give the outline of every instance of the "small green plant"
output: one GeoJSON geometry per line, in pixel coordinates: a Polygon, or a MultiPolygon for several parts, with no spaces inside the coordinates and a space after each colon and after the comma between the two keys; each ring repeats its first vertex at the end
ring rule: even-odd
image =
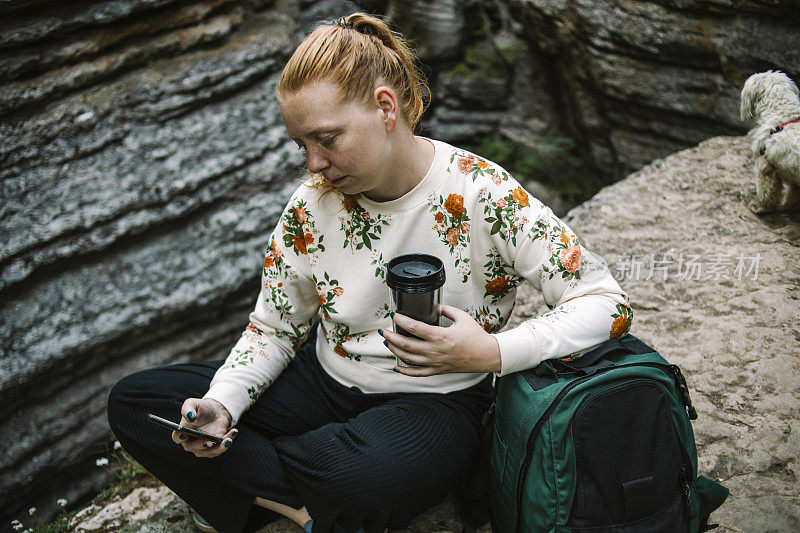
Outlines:
{"type": "Polygon", "coordinates": [[[62,510],[59,516],[53,521],[46,524],[38,525],[33,528],[32,533],[61,533],[70,531],[69,521],[80,511],[76,509],[71,511],[62,510]]]}
{"type": "MultiPolygon", "coordinates": [[[[109,449],[107,442],[104,456],[95,460],[95,465],[105,469],[117,476],[117,482],[102,491],[92,499],[92,504],[100,506],[115,497],[127,494],[140,485],[155,485],[159,482],[121,448],[119,441],[114,441],[113,449],[109,449]]],[[[70,521],[81,509],[66,510],[67,500],[61,497],[56,503],[62,510],[56,518],[50,522],[41,525],[36,515],[37,509],[32,506],[28,511],[29,518],[23,520],[32,522],[27,528],[21,519],[16,519],[11,522],[11,528],[15,531],[23,533],[59,533],[71,531],[70,521]]]]}
{"type": "Polygon", "coordinates": [[[93,498],[92,503],[96,505],[101,505],[115,497],[129,494],[136,486],[158,484],[157,480],[130,456],[121,446],[119,441],[114,441],[113,450],[107,450],[107,457],[102,457],[96,460],[95,464],[99,467],[105,467],[117,477],[117,482],[106,488],[93,498]]]}
{"type": "Polygon", "coordinates": [[[23,533],[62,533],[70,530],[69,526],[69,522],[72,517],[77,514],[78,510],[67,511],[65,508],[67,504],[67,500],[62,498],[57,500],[57,505],[63,509],[55,520],[45,524],[39,524],[38,518],[35,515],[37,511],[36,507],[29,508],[28,513],[33,522],[32,527],[26,528],[20,520],[13,520],[10,525],[14,531],[19,531],[23,533]]]}
{"type": "Polygon", "coordinates": [[[588,199],[596,192],[597,186],[587,177],[589,173],[585,170],[577,153],[575,141],[571,138],[562,136],[542,137],[536,146],[531,147],[496,134],[482,139],[475,150],[478,154],[501,165],[509,171],[520,181],[537,181],[556,191],[566,202],[575,205],[588,199]]]}

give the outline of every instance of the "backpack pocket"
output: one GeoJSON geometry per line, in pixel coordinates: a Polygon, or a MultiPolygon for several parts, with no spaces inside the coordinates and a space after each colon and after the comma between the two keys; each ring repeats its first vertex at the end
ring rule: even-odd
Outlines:
{"type": "Polygon", "coordinates": [[[577,410],[572,422],[572,435],[576,465],[576,484],[568,525],[575,531],[646,531],[675,532],[688,530],[688,520],[683,505],[683,483],[682,472],[686,465],[685,454],[672,418],[667,392],[661,384],[649,379],[640,378],[626,381],[602,389],[586,397],[577,410]]]}
{"type": "Polygon", "coordinates": [[[494,436],[492,449],[491,451],[492,455],[490,463],[493,467],[494,471],[491,475],[496,479],[498,484],[502,484],[504,479],[507,463],[508,448],[497,429],[498,428],[493,428],[494,436]]]}

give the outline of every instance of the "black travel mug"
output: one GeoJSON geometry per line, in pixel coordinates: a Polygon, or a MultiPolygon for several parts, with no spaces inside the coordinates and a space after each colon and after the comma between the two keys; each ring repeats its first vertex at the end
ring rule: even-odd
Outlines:
{"type": "MultiPolygon", "coordinates": [[[[441,260],[433,256],[425,254],[406,254],[394,258],[387,264],[387,284],[391,291],[391,307],[393,311],[432,325],[440,325],[440,319],[441,289],[445,281],[445,270],[441,260]]],[[[394,331],[400,334],[412,337],[414,336],[393,323],[394,331]]],[[[413,366],[405,363],[396,357],[398,366],[413,366]]]]}

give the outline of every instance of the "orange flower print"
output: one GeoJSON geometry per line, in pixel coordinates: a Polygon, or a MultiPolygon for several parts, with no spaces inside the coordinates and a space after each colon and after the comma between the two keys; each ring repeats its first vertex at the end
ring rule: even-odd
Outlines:
{"type": "Polygon", "coordinates": [[[277,246],[276,242],[273,240],[270,244],[270,248],[274,259],[277,260],[281,257],[282,253],[282,252],[277,246]]]}
{"type": "Polygon", "coordinates": [[[435,215],[435,219],[438,224],[440,224],[443,222],[444,218],[444,217],[443,213],[439,212],[438,211],[435,215]]]}
{"type": "Polygon", "coordinates": [[[502,182],[501,176],[497,173],[494,173],[491,177],[491,179],[495,185],[500,185],[502,182]]]}
{"type": "Polygon", "coordinates": [[[320,305],[324,305],[326,302],[327,301],[325,296],[323,295],[319,295],[319,301],[320,305]]]}
{"type": "Polygon", "coordinates": [[[499,199],[501,200],[498,200],[496,205],[501,209],[505,208],[507,204],[507,202],[503,199],[499,199]]]}
{"type": "Polygon", "coordinates": [[[625,334],[628,329],[628,319],[627,315],[622,314],[614,319],[611,328],[609,338],[612,339],[618,338],[625,334]]]}
{"type": "Polygon", "coordinates": [[[333,288],[333,293],[337,296],[341,296],[343,293],[343,288],[339,286],[333,288]]]}
{"type": "Polygon", "coordinates": [[[444,204],[445,209],[456,219],[461,219],[463,214],[463,196],[453,193],[451,193],[446,200],[444,204]]]}
{"type": "Polygon", "coordinates": [[[560,261],[565,270],[571,273],[575,273],[581,266],[581,257],[580,248],[577,244],[563,250],[561,254],[560,261]]]}
{"type": "Polygon", "coordinates": [[[343,357],[347,357],[349,355],[347,351],[339,344],[334,345],[334,352],[343,357]]]}
{"type": "Polygon", "coordinates": [[[458,163],[458,167],[461,172],[465,174],[470,170],[474,162],[474,158],[470,156],[471,157],[463,157],[459,158],[458,163]]]}
{"type": "Polygon", "coordinates": [[[296,236],[292,236],[292,242],[294,246],[297,250],[299,254],[307,255],[307,251],[305,239],[304,237],[296,236]]]}
{"type": "Polygon", "coordinates": [[[264,264],[264,268],[267,269],[271,268],[274,264],[273,258],[267,255],[268,256],[265,256],[264,264]]]}
{"type": "Polygon", "coordinates": [[[503,294],[509,290],[509,277],[505,276],[500,278],[489,281],[485,286],[486,293],[490,295],[499,295],[503,294]]]}
{"type": "Polygon", "coordinates": [[[306,222],[307,218],[305,209],[301,207],[295,207],[294,210],[295,218],[302,224],[306,222]]]}
{"type": "Polygon", "coordinates": [[[451,228],[447,231],[446,238],[447,242],[452,246],[456,246],[458,243],[458,239],[459,233],[457,228],[451,228]]]}
{"type": "Polygon", "coordinates": [[[529,201],[528,195],[520,186],[512,191],[512,195],[514,200],[519,206],[524,207],[528,205],[529,201]]]}
{"type": "Polygon", "coordinates": [[[361,214],[361,218],[366,222],[370,222],[371,219],[370,214],[369,212],[365,211],[364,210],[361,214]]]}
{"type": "Polygon", "coordinates": [[[483,328],[486,332],[491,333],[492,327],[491,323],[485,322],[482,325],[483,328]]]}
{"type": "Polygon", "coordinates": [[[569,238],[566,234],[567,233],[562,232],[560,237],[560,241],[563,243],[568,243],[570,239],[569,238]]]}
{"type": "Polygon", "coordinates": [[[489,166],[487,162],[481,160],[476,163],[476,164],[480,169],[484,169],[488,167],[489,166]]]}
{"type": "Polygon", "coordinates": [[[305,241],[305,244],[312,244],[313,242],[313,237],[311,233],[305,233],[304,237],[305,241]]]}
{"type": "Polygon", "coordinates": [[[462,222],[461,229],[462,233],[469,233],[470,229],[470,224],[467,222],[462,222]]]}

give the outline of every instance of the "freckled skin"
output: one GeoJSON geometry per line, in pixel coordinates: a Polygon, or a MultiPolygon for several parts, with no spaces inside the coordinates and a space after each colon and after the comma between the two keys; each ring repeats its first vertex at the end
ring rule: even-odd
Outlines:
{"type": "Polygon", "coordinates": [[[374,201],[384,201],[398,198],[414,188],[426,173],[433,157],[433,147],[428,141],[412,135],[410,129],[399,116],[396,98],[392,89],[385,86],[376,87],[373,97],[368,103],[340,100],[337,86],[328,80],[307,84],[295,93],[279,98],[281,113],[288,133],[306,152],[310,173],[320,173],[343,192],[351,195],[359,193],[374,201]]]}

